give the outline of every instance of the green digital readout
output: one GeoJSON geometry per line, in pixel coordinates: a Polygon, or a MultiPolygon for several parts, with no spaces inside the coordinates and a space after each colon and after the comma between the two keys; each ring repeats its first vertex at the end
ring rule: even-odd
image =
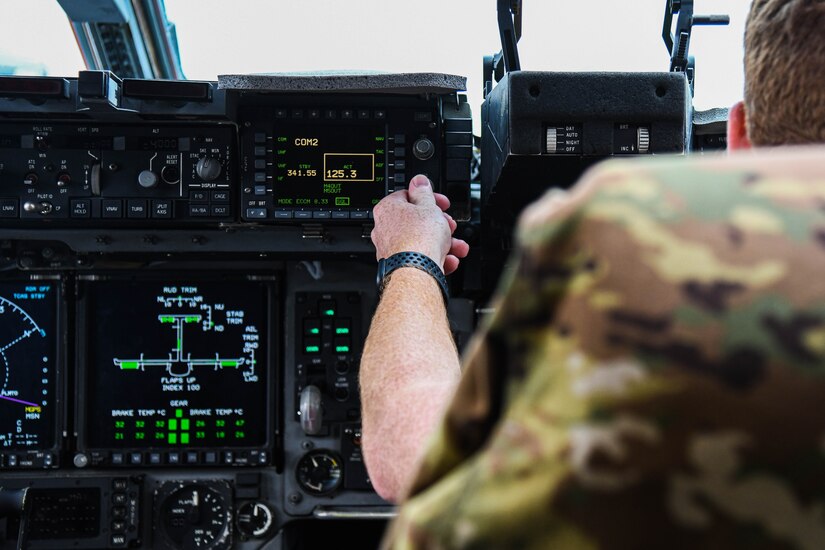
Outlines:
{"type": "Polygon", "coordinates": [[[247,437],[246,429],[247,421],[238,411],[222,409],[175,409],[173,418],[166,418],[167,411],[154,411],[154,416],[147,416],[144,420],[120,419],[113,421],[114,439],[120,444],[137,446],[166,446],[185,445],[203,446],[208,443],[214,445],[245,444],[247,437]],[[212,414],[222,414],[216,419],[212,414]]]}
{"type": "Polygon", "coordinates": [[[274,206],[278,208],[345,210],[360,209],[367,210],[385,196],[387,191],[386,168],[386,141],[384,127],[362,127],[355,129],[344,127],[312,127],[311,132],[305,127],[292,127],[288,125],[279,125],[275,132],[274,163],[275,172],[273,186],[274,206]]]}

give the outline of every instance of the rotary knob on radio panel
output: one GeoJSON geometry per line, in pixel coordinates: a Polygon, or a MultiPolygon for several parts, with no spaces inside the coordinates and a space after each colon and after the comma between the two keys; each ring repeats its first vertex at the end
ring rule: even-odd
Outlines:
{"type": "Polygon", "coordinates": [[[220,160],[212,157],[202,157],[197,161],[195,169],[197,176],[204,181],[214,181],[221,175],[222,167],[220,160]]]}
{"type": "Polygon", "coordinates": [[[425,137],[422,137],[415,141],[412,151],[415,157],[420,160],[428,160],[434,155],[435,147],[432,141],[425,137]]]}

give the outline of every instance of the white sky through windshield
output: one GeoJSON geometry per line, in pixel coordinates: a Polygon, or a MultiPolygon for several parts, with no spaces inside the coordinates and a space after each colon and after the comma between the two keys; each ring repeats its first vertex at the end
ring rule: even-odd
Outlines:
{"type": "MultiPolygon", "coordinates": [[[[375,70],[401,72],[444,72],[468,76],[468,91],[477,124],[482,96],[482,57],[500,50],[495,0],[420,0],[411,3],[394,0],[233,0],[165,0],[169,19],[176,25],[184,72],[190,79],[215,80],[218,74],[330,70],[375,70]]],[[[667,71],[670,62],[660,34],[665,0],[524,0],[524,35],[519,46],[523,70],[590,71],[667,71]]],[[[0,65],[16,65],[21,73],[73,76],[84,67],[65,15],[55,0],[3,0],[4,17],[0,18],[0,65]],[[49,40],[31,39],[48,35],[49,40]]],[[[742,34],[749,3],[741,0],[696,0],[696,14],[727,13],[732,17],[730,27],[696,27],[691,44],[691,52],[697,59],[696,108],[728,107],[742,96],[742,34]]]]}
{"type": "MultiPolygon", "coordinates": [[[[166,0],[168,16],[176,24],[185,74],[192,79],[215,79],[218,74],[304,71],[334,69],[355,69],[413,72],[437,71],[468,76],[468,93],[477,119],[482,95],[482,57],[500,50],[495,0],[420,0],[411,3],[394,0],[302,0],[298,2],[237,0],[230,3],[220,0],[198,0],[196,10],[191,0],[166,0]]],[[[667,71],[670,60],[661,36],[665,1],[661,0],[524,0],[524,27],[519,49],[524,70],[637,71],[667,71]]],[[[732,17],[730,27],[696,27],[690,49],[697,59],[696,108],[728,107],[742,95],[742,34],[749,3],[741,0],[696,0],[696,14],[727,13],[732,17]]]]}

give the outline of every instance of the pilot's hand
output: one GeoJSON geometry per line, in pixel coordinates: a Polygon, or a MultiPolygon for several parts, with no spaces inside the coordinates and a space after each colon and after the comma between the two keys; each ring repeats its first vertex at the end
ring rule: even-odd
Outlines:
{"type": "Polygon", "coordinates": [[[374,216],[375,226],[370,236],[376,248],[376,259],[386,258],[398,252],[410,251],[424,254],[441,266],[445,274],[450,274],[458,268],[460,258],[466,257],[470,248],[465,241],[451,237],[456,228],[456,223],[446,211],[450,205],[449,198],[439,193],[434,193],[429,179],[421,174],[412,179],[408,190],[397,191],[387,196],[374,207],[374,216]]]}

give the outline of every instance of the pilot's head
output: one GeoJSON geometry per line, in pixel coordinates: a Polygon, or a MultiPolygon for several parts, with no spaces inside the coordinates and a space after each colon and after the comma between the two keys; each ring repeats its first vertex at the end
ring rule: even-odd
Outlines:
{"type": "Polygon", "coordinates": [[[753,0],[745,29],[745,99],[732,108],[729,116],[728,145],[731,150],[757,146],[825,142],[825,0],[753,0]]]}

